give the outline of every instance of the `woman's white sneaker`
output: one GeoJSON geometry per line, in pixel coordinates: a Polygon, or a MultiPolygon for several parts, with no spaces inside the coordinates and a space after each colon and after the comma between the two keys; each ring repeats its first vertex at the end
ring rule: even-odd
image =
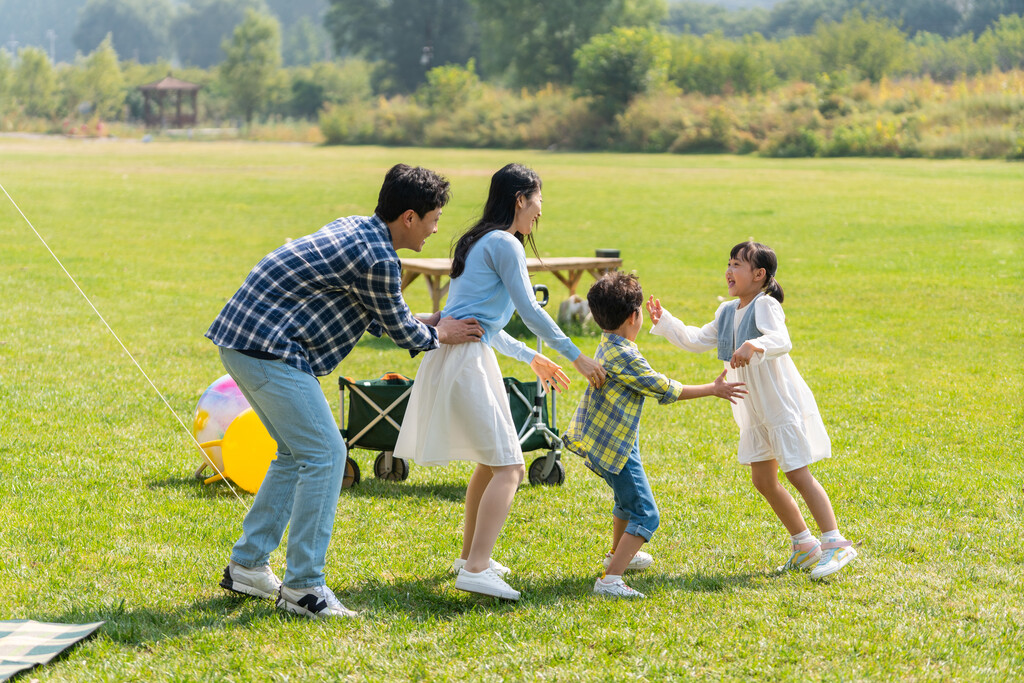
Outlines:
{"type": "Polygon", "coordinates": [[[322,585],[299,589],[292,589],[281,585],[276,605],[280,609],[309,618],[320,619],[339,617],[356,617],[358,613],[348,609],[338,600],[329,587],[322,585]]]}
{"type": "Polygon", "coordinates": [[[232,561],[225,567],[220,585],[227,590],[244,595],[262,598],[269,598],[276,597],[281,586],[281,582],[268,565],[252,568],[245,567],[232,561]]]}
{"type": "MultiPolygon", "coordinates": [[[[501,578],[511,574],[511,569],[503,565],[492,558],[489,561],[489,568],[499,575],[501,578]]],[[[467,560],[458,558],[453,561],[452,568],[452,572],[457,574],[462,569],[465,567],[467,560]]]]}
{"type": "Polygon", "coordinates": [[[469,592],[481,594],[508,600],[515,601],[520,598],[520,592],[513,589],[492,569],[488,568],[482,572],[476,573],[469,572],[463,567],[459,572],[455,585],[457,589],[469,592]]]}

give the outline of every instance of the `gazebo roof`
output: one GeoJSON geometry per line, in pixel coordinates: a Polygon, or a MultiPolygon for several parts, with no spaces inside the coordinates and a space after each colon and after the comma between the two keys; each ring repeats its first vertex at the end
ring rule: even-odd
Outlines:
{"type": "Polygon", "coordinates": [[[201,89],[200,85],[181,80],[168,75],[167,77],[155,82],[139,86],[140,90],[177,91],[192,91],[201,89]]]}

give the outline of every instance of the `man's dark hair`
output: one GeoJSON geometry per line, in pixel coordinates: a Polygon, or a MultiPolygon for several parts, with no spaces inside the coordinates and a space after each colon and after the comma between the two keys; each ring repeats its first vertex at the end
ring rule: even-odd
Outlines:
{"type": "Polygon", "coordinates": [[[636,274],[613,271],[602,276],[588,291],[587,300],[595,322],[604,330],[614,330],[619,328],[631,314],[641,309],[643,302],[643,291],[636,274]]]}
{"type": "Polygon", "coordinates": [[[445,178],[426,168],[397,164],[388,170],[381,188],[375,213],[379,217],[386,223],[392,222],[407,210],[413,209],[421,219],[429,212],[446,205],[450,198],[450,184],[445,178]]]}

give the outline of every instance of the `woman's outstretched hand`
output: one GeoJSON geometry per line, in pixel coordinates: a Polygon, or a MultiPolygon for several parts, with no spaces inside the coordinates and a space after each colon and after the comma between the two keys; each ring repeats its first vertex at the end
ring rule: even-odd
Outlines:
{"type": "Polygon", "coordinates": [[[592,387],[599,388],[604,384],[606,377],[606,372],[602,365],[584,354],[580,354],[573,364],[577,371],[586,378],[592,387]]]}
{"type": "Polygon", "coordinates": [[[542,382],[546,389],[552,389],[561,392],[568,387],[570,380],[560,366],[542,354],[537,353],[529,364],[531,368],[542,382]]]}
{"type": "Polygon", "coordinates": [[[657,325],[663,313],[663,309],[658,298],[657,300],[652,294],[646,303],[646,307],[653,325],[657,325]]]}
{"type": "Polygon", "coordinates": [[[714,382],[712,391],[713,395],[727,400],[731,403],[735,404],[737,400],[742,400],[748,392],[740,387],[745,386],[745,383],[731,383],[726,381],[726,377],[727,371],[723,371],[714,382]]]}

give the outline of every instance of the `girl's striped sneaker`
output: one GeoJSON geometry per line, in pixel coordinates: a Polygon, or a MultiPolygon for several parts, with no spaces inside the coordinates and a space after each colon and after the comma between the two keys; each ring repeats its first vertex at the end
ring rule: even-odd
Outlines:
{"type": "Polygon", "coordinates": [[[835,541],[830,540],[821,544],[822,555],[816,567],[812,570],[810,575],[812,579],[821,579],[839,571],[856,557],[857,553],[850,541],[844,539],[835,541]]]}
{"type": "Polygon", "coordinates": [[[777,572],[784,572],[794,570],[805,570],[810,569],[817,564],[822,556],[822,544],[817,540],[813,540],[797,544],[797,543],[792,544],[792,553],[788,561],[783,565],[777,568],[777,572]]]}

